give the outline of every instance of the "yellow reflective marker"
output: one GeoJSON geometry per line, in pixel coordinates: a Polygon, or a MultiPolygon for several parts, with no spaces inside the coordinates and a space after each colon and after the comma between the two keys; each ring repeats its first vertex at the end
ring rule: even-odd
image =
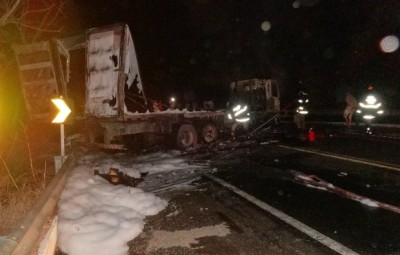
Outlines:
{"type": "Polygon", "coordinates": [[[55,105],[58,108],[59,112],[56,116],[52,121],[52,123],[64,123],[65,119],[68,117],[71,112],[71,110],[62,98],[58,98],[56,99],[51,99],[51,100],[55,105]]]}

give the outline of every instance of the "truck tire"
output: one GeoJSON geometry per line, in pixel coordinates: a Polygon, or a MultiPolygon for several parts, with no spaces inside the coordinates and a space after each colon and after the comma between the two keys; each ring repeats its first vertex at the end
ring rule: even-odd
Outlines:
{"type": "Polygon", "coordinates": [[[215,125],[211,123],[207,123],[209,124],[204,125],[201,130],[201,136],[204,142],[206,143],[210,143],[216,141],[217,137],[218,137],[218,133],[217,129],[215,125]]]}
{"type": "Polygon", "coordinates": [[[197,132],[194,126],[190,124],[184,124],[182,125],[181,125],[177,133],[176,140],[178,149],[187,149],[187,148],[196,146],[197,144],[198,137],[197,132]]]}

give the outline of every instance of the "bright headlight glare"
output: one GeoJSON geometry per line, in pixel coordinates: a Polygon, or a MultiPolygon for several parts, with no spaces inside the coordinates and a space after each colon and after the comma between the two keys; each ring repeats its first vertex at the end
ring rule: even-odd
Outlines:
{"type": "Polygon", "coordinates": [[[382,110],[380,110],[376,113],[379,114],[383,114],[385,112],[382,110]]]}
{"type": "Polygon", "coordinates": [[[375,96],[371,95],[367,96],[367,97],[365,101],[367,102],[367,104],[373,105],[371,104],[375,104],[377,100],[375,96]]]}
{"type": "Polygon", "coordinates": [[[228,117],[231,121],[232,117],[232,116],[229,112],[228,117]]]}
{"type": "Polygon", "coordinates": [[[364,115],[363,118],[366,119],[371,120],[369,119],[373,119],[376,117],[372,115],[364,115]]]}

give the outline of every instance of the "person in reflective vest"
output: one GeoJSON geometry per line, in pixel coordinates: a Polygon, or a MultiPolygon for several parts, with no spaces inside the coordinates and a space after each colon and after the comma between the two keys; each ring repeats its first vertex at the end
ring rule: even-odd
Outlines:
{"type": "Polygon", "coordinates": [[[250,116],[249,107],[246,105],[240,104],[238,104],[233,106],[228,112],[227,116],[228,118],[231,122],[231,135],[234,140],[235,138],[235,132],[238,125],[243,125],[244,130],[247,131],[248,129],[248,125],[250,120],[250,116]]]}
{"type": "Polygon", "coordinates": [[[297,104],[296,111],[294,117],[294,121],[298,129],[304,129],[306,128],[305,121],[305,115],[309,114],[308,113],[308,108],[309,98],[307,93],[301,90],[298,94],[297,99],[297,104]]]}
{"type": "Polygon", "coordinates": [[[371,123],[372,125],[372,120],[373,120],[379,115],[383,114],[384,112],[382,103],[379,96],[375,93],[374,88],[372,85],[370,85],[366,94],[363,96],[361,98],[358,105],[357,113],[361,115],[363,119],[367,126],[366,130],[367,134],[372,134],[371,123]]]}

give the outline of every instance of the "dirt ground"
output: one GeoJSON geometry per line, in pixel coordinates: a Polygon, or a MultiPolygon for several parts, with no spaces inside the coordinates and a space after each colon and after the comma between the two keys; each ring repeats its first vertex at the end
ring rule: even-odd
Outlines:
{"type": "Polygon", "coordinates": [[[305,254],[309,255],[318,254],[335,254],[335,253],[260,209],[211,181],[205,177],[195,183],[192,189],[167,190],[156,194],[168,200],[169,204],[166,209],[155,216],[146,218],[144,230],[139,236],[129,243],[130,247],[129,255],[157,255],[216,254],[220,255],[227,254],[231,255],[238,254],[305,254]]]}

